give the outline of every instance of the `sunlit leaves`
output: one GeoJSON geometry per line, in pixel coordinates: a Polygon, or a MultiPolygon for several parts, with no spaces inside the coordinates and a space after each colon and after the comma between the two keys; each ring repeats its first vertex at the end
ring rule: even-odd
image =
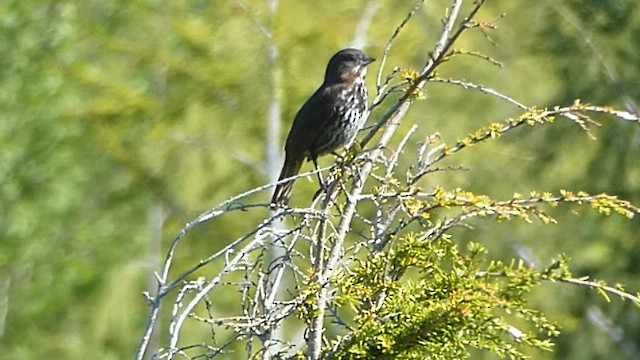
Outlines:
{"type": "Polygon", "coordinates": [[[470,243],[466,252],[462,252],[450,241],[428,242],[418,240],[411,235],[399,241],[397,246],[385,256],[378,256],[356,267],[352,275],[343,277],[337,281],[341,301],[347,301],[356,312],[350,338],[338,340],[339,356],[343,358],[427,358],[439,359],[441,354],[465,358],[471,348],[485,349],[515,359],[526,359],[518,343],[549,351],[552,345],[548,337],[558,336],[558,327],[535,310],[528,308],[522,297],[547,276],[545,271],[539,271],[519,263],[505,264],[494,261],[488,263],[483,259],[487,252],[481,244],[470,243]],[[510,324],[517,318],[528,324],[519,329],[510,324]],[[402,283],[393,282],[396,286],[389,286],[389,279],[405,279],[402,283]],[[368,301],[352,301],[348,299],[368,299],[368,301]],[[366,286],[369,291],[356,290],[366,286]]]}

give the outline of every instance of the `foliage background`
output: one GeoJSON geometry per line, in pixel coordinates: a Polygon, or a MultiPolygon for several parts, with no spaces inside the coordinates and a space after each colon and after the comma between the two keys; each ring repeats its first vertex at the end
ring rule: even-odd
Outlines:
{"type": "MultiPolygon", "coordinates": [[[[141,292],[148,287],[167,242],[184,223],[215,203],[269,181],[265,153],[271,72],[267,56],[267,39],[256,23],[268,24],[280,53],[282,121],[286,130],[299,106],[320,82],[330,54],[351,43],[360,17],[373,2],[357,1],[308,2],[280,1],[273,17],[262,1],[34,1],[3,1],[0,5],[0,303],[0,351],[4,358],[118,359],[132,357],[148,314],[141,292]]],[[[466,50],[480,51],[505,64],[502,69],[475,58],[453,61],[439,76],[460,78],[496,88],[529,105],[546,106],[581,101],[637,112],[640,89],[640,6],[634,0],[489,2],[480,18],[497,21],[497,31],[467,35],[461,43],[466,50]]],[[[632,124],[604,118],[593,142],[574,124],[566,122],[520,130],[506,138],[476,147],[455,159],[472,170],[441,174],[442,184],[505,198],[516,192],[564,189],[606,192],[640,203],[640,129],[632,124]]],[[[565,208],[554,211],[559,225],[478,223],[475,229],[462,231],[456,237],[483,242],[497,258],[521,257],[542,265],[563,251],[573,259],[573,273],[626,284],[629,291],[640,289],[640,221],[609,218],[578,209],[576,215],[565,208]]],[[[556,352],[537,356],[549,359],[632,359],[640,357],[640,314],[631,304],[615,300],[609,304],[592,291],[560,284],[542,287],[530,299],[564,327],[556,352]]],[[[444,85],[429,84],[426,99],[413,108],[404,126],[416,123],[424,136],[438,131],[449,144],[482,126],[516,114],[513,109],[489,98],[444,85]]],[[[434,41],[447,1],[429,1],[395,44],[388,66],[412,67],[434,41]]],[[[192,234],[178,255],[178,268],[219,247],[241,228],[266,214],[247,213],[232,223],[211,223],[192,234]]],[[[367,36],[366,52],[379,58],[386,41],[413,3],[380,0],[367,36]]],[[[306,199],[315,186],[299,181],[296,198],[306,199]]]]}

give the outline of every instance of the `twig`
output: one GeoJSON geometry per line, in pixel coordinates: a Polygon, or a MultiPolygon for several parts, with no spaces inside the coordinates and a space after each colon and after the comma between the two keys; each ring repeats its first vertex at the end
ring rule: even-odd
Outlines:
{"type": "Polygon", "coordinates": [[[484,86],[461,80],[451,79],[446,79],[435,77],[428,79],[429,82],[455,85],[463,87],[465,89],[471,89],[479,91],[485,94],[493,96],[506,101],[514,105],[523,110],[529,110],[529,107],[519,102],[513,98],[503,94],[497,91],[490,88],[484,87],[484,86]]]}
{"type": "Polygon", "coordinates": [[[396,150],[391,157],[389,163],[387,167],[386,176],[389,177],[394,170],[397,165],[399,158],[400,153],[402,152],[412,134],[417,130],[418,126],[414,124],[412,126],[400,142],[396,150]]]}
{"type": "Polygon", "coordinates": [[[171,360],[176,352],[179,335],[185,320],[186,320],[198,303],[218,284],[219,284],[223,276],[232,271],[239,262],[247,255],[262,244],[262,239],[255,239],[238,252],[238,253],[225,267],[217,276],[207,282],[207,283],[184,308],[181,314],[170,324],[169,335],[169,353],[166,359],[171,360]]]}
{"type": "Polygon", "coordinates": [[[383,92],[383,89],[381,89],[381,81],[382,73],[391,49],[393,43],[402,30],[413,16],[422,6],[426,0],[418,0],[414,6],[403,20],[399,26],[395,29],[393,34],[389,39],[386,46],[381,59],[377,74],[376,79],[377,96],[380,96],[381,92],[383,92]]]}
{"type": "Polygon", "coordinates": [[[404,113],[408,110],[408,106],[409,100],[413,97],[417,90],[422,89],[426,80],[431,76],[444,57],[447,50],[452,46],[455,41],[467,28],[467,24],[484,4],[484,0],[478,0],[468,16],[462,22],[459,26],[457,31],[451,35],[453,27],[459,15],[460,9],[462,4],[462,0],[454,0],[451,6],[442,32],[438,41],[434,47],[430,58],[421,71],[420,75],[406,91],[404,95],[389,109],[364,137],[361,142],[362,149],[377,134],[379,130],[389,122],[391,118],[398,119],[404,117],[404,113]],[[397,115],[402,113],[402,117],[397,115]]]}
{"type": "Polygon", "coordinates": [[[560,281],[573,284],[584,286],[602,291],[613,294],[623,299],[629,300],[639,305],[640,305],[640,297],[636,296],[614,287],[598,283],[599,282],[590,281],[581,279],[562,277],[560,281]]]}

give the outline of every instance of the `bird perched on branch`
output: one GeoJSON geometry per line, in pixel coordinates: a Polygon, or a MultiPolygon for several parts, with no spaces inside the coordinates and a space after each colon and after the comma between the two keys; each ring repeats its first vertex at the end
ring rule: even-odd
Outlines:
{"type": "MultiPolygon", "coordinates": [[[[334,55],[328,63],[323,83],[307,101],[298,112],[294,120],[286,141],[285,150],[285,161],[280,174],[279,181],[298,174],[305,158],[312,161],[317,168],[317,157],[334,151],[340,147],[351,144],[357,133],[363,126],[367,109],[367,90],[365,84],[365,78],[367,71],[367,65],[375,60],[357,49],[350,48],[341,50],[334,55]]],[[[292,190],[294,179],[276,186],[271,202],[275,205],[285,205],[288,201],[292,190]]]]}

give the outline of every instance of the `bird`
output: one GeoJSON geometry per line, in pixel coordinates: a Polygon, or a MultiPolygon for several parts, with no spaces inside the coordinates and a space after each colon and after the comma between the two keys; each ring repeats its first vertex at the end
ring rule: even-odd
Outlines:
{"type": "MultiPolygon", "coordinates": [[[[279,176],[279,181],[297,175],[305,159],[313,161],[314,165],[318,169],[317,160],[318,156],[330,153],[343,146],[351,144],[366,120],[368,108],[367,90],[365,82],[367,71],[367,66],[376,60],[358,49],[348,48],[339,51],[332,56],[326,68],[324,80],[320,86],[298,111],[293,122],[285,144],[285,160],[279,176]]],[[[289,180],[276,186],[271,202],[272,206],[287,205],[291,194],[294,180],[289,180]]]]}

